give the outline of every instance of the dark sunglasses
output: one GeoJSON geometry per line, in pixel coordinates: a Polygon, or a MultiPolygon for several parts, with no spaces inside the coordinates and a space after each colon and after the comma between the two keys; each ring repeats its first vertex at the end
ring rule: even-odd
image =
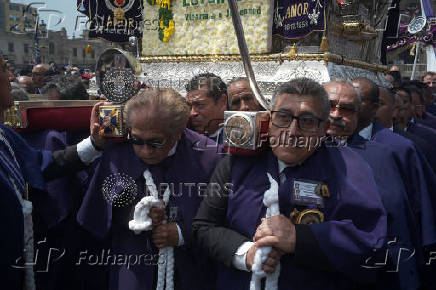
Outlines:
{"type": "Polygon", "coordinates": [[[167,140],[154,139],[144,140],[137,137],[131,134],[130,130],[127,135],[127,140],[132,144],[141,146],[146,145],[153,148],[158,149],[162,149],[165,145],[167,142],[167,140]]]}

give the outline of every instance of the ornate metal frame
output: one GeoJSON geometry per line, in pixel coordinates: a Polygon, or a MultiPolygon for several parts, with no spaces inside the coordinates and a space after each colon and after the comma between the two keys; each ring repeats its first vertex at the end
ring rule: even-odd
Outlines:
{"type": "MultiPolygon", "coordinates": [[[[270,54],[256,54],[250,55],[252,61],[255,62],[276,61],[280,63],[287,61],[324,61],[326,65],[330,62],[340,65],[344,65],[379,72],[388,72],[388,67],[380,64],[371,64],[361,61],[352,59],[348,59],[340,55],[327,52],[319,53],[297,53],[294,48],[289,53],[285,54],[284,53],[270,54]]],[[[241,62],[241,55],[235,55],[175,55],[169,56],[143,56],[139,59],[141,63],[153,63],[172,62],[176,63],[183,62],[189,63],[202,62],[241,62]]]]}

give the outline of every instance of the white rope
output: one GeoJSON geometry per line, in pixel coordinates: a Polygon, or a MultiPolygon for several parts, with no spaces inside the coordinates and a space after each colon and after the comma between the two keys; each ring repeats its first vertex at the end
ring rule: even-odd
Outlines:
{"type": "Polygon", "coordinates": [[[32,210],[32,203],[29,201],[23,199],[20,192],[13,179],[11,177],[10,180],[13,186],[17,197],[21,205],[24,219],[24,250],[23,254],[24,262],[24,271],[23,290],[35,290],[36,288],[33,265],[34,265],[34,235],[33,231],[32,210]]]}
{"type": "Polygon", "coordinates": [[[23,290],[35,290],[36,288],[33,265],[34,265],[34,239],[32,215],[32,202],[27,200],[23,199],[23,194],[15,182],[15,180],[20,183],[20,188],[25,187],[25,182],[21,172],[17,172],[17,169],[20,170],[20,166],[17,160],[14,152],[10,144],[4,135],[4,131],[0,128],[0,140],[5,144],[13,158],[16,164],[17,168],[16,170],[13,166],[9,166],[7,161],[3,160],[4,164],[8,167],[17,179],[15,179],[10,176],[9,179],[14,188],[17,197],[22,208],[24,227],[24,233],[23,237],[24,241],[24,249],[23,253],[24,263],[24,271],[23,290]]]}
{"type": "MultiPolygon", "coordinates": [[[[268,259],[268,255],[271,251],[272,247],[268,246],[269,247],[262,247],[256,250],[254,261],[252,267],[252,275],[250,283],[250,290],[261,290],[261,279],[266,277],[265,290],[274,290],[278,289],[278,282],[280,270],[280,262],[276,267],[274,273],[270,274],[265,273],[262,269],[262,265],[268,259]]],[[[268,178],[270,182],[270,187],[264,194],[263,202],[266,208],[266,218],[278,215],[280,214],[279,206],[278,189],[279,188],[278,184],[271,175],[267,173],[268,178]]]]}
{"type": "MultiPolygon", "coordinates": [[[[159,197],[158,191],[151,174],[148,168],[143,174],[146,184],[147,185],[151,195],[143,198],[136,204],[134,214],[134,219],[129,222],[129,229],[138,234],[144,231],[152,230],[152,221],[149,215],[151,207],[162,207],[159,197]]],[[[165,284],[165,290],[174,290],[174,247],[166,247],[166,248],[159,249],[157,284],[156,290],[163,290],[165,284]]],[[[168,204],[170,193],[169,187],[167,187],[163,195],[163,199],[165,206],[168,204]]],[[[164,220],[164,224],[168,221],[164,220]]]]}

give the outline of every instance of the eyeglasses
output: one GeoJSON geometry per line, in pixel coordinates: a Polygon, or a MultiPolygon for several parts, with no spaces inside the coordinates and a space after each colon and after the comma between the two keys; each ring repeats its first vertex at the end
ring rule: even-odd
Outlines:
{"type": "Polygon", "coordinates": [[[32,76],[44,76],[45,74],[44,73],[32,72],[32,76]]]}
{"type": "Polygon", "coordinates": [[[281,128],[288,128],[292,123],[294,119],[297,120],[297,125],[300,130],[308,132],[316,132],[319,128],[320,123],[324,121],[323,119],[313,116],[306,116],[308,115],[298,117],[294,116],[290,113],[282,111],[271,111],[271,121],[274,126],[281,128]]]}
{"type": "Polygon", "coordinates": [[[168,140],[164,140],[155,138],[147,140],[144,140],[132,135],[130,131],[128,131],[127,138],[127,139],[131,144],[141,146],[146,145],[152,148],[159,149],[161,149],[166,145],[167,141],[168,140]]]}
{"type": "Polygon", "coordinates": [[[333,111],[338,110],[340,114],[351,114],[357,112],[358,112],[354,104],[348,103],[339,103],[336,101],[330,100],[330,111],[333,111]]]}

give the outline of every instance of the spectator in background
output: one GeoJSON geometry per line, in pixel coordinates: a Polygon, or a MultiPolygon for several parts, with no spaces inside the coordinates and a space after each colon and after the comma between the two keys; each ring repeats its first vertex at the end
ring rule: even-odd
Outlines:
{"type": "Polygon", "coordinates": [[[27,93],[18,83],[12,82],[11,85],[12,91],[11,89],[11,94],[13,98],[14,101],[25,101],[29,100],[29,97],[27,93]]]}
{"type": "Polygon", "coordinates": [[[81,80],[84,85],[86,89],[89,89],[90,85],[90,81],[92,78],[92,77],[89,73],[84,72],[81,76],[81,80]]]}
{"type": "Polygon", "coordinates": [[[424,74],[421,80],[424,84],[425,83],[430,89],[431,87],[434,94],[436,91],[436,73],[434,72],[429,71],[424,74]]]}
{"type": "Polygon", "coordinates": [[[228,107],[227,87],[220,77],[212,73],[203,73],[193,77],[185,87],[187,92],[186,100],[191,108],[190,120],[191,124],[191,129],[199,133],[207,136],[222,145],[222,128],[220,125],[224,119],[224,112],[228,107]]]}
{"type": "Polygon", "coordinates": [[[401,74],[399,71],[390,71],[389,74],[392,78],[393,79],[392,84],[393,88],[396,89],[400,87],[402,83],[402,79],[401,74]]]}
{"type": "Polygon", "coordinates": [[[32,78],[28,76],[19,76],[17,79],[18,84],[28,93],[33,93],[34,91],[33,85],[32,82],[32,78]]]}
{"type": "Polygon", "coordinates": [[[59,74],[59,72],[54,61],[50,61],[49,64],[49,75],[55,75],[59,74]]]}
{"type": "Polygon", "coordinates": [[[42,63],[34,66],[32,70],[32,81],[34,88],[34,93],[37,94],[41,94],[41,88],[45,85],[46,79],[47,76],[49,71],[49,66],[46,64],[42,64],[42,63]]]}
{"type": "Polygon", "coordinates": [[[399,73],[400,70],[398,66],[394,65],[390,68],[390,72],[394,71],[398,71],[399,73]]]}
{"type": "Polygon", "coordinates": [[[425,83],[432,94],[432,96],[427,96],[426,105],[426,111],[432,115],[436,115],[436,106],[435,102],[436,88],[436,73],[434,72],[426,72],[422,78],[422,82],[425,83]]]}
{"type": "Polygon", "coordinates": [[[88,100],[89,96],[84,85],[81,80],[73,76],[69,75],[60,75],[53,78],[50,82],[46,84],[42,90],[43,93],[48,95],[50,100],[88,100]]]}
{"type": "Polygon", "coordinates": [[[78,67],[73,67],[71,71],[71,75],[74,76],[79,77],[81,75],[80,71],[78,67]]]}
{"type": "Polygon", "coordinates": [[[227,87],[227,90],[229,101],[230,110],[235,111],[258,111],[263,110],[257,101],[251,89],[247,78],[243,77],[238,77],[240,78],[235,78],[230,81],[227,87]]]}
{"type": "Polygon", "coordinates": [[[18,69],[18,74],[16,75],[21,76],[27,76],[31,77],[32,75],[32,66],[30,65],[26,65],[25,67],[19,70],[18,69]]]}
{"type": "Polygon", "coordinates": [[[9,63],[7,63],[7,70],[9,82],[14,82],[15,80],[15,76],[13,72],[14,72],[14,67],[9,63]]]}

